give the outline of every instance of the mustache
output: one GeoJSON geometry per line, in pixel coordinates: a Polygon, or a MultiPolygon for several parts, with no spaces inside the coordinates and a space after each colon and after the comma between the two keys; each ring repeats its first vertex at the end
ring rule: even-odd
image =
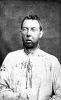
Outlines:
{"type": "Polygon", "coordinates": [[[33,41],[32,40],[27,38],[27,39],[22,38],[22,42],[25,43],[33,43],[33,41]]]}
{"type": "Polygon", "coordinates": [[[32,42],[32,40],[31,39],[27,39],[24,41],[28,41],[32,42]]]}
{"type": "Polygon", "coordinates": [[[28,38],[24,39],[22,36],[22,41],[29,42],[27,41],[32,42],[32,40],[28,38]]]}

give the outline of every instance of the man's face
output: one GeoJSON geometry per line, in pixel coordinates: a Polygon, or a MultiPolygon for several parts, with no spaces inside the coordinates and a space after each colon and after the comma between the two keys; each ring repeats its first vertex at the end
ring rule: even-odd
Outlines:
{"type": "Polygon", "coordinates": [[[23,22],[22,34],[23,46],[29,49],[29,48],[33,48],[37,46],[39,37],[40,37],[40,30],[39,26],[40,28],[39,23],[37,20],[27,19],[23,22]]]}

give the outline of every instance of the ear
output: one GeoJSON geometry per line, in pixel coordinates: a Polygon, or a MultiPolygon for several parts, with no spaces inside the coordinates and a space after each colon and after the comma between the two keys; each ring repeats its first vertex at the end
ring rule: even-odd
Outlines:
{"type": "Polygon", "coordinates": [[[44,30],[40,31],[40,39],[43,35],[44,31],[42,31],[44,30]]]}
{"type": "Polygon", "coordinates": [[[22,30],[20,30],[20,34],[22,35],[22,30]]]}
{"type": "Polygon", "coordinates": [[[22,31],[20,29],[20,37],[22,37],[22,31]]]}

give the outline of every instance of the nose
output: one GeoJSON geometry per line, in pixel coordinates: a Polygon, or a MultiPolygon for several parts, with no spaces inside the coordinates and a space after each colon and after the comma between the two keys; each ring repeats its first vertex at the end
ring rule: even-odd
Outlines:
{"type": "Polygon", "coordinates": [[[31,36],[31,30],[29,29],[27,33],[27,37],[31,36]]]}

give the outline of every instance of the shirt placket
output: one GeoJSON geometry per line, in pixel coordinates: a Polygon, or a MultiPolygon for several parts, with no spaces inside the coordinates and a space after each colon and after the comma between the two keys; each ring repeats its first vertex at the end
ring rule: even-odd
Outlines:
{"type": "Polygon", "coordinates": [[[26,73],[26,86],[27,92],[26,99],[28,99],[29,100],[30,90],[32,87],[32,64],[30,60],[30,56],[27,64],[26,73]]]}

